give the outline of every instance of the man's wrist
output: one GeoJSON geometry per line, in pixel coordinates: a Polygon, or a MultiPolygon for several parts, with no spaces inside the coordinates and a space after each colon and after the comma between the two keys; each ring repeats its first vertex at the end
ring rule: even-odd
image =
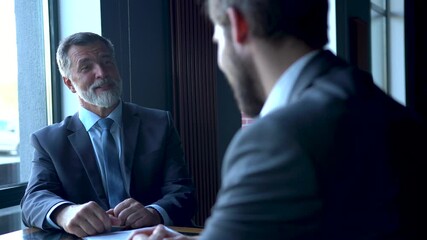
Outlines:
{"type": "Polygon", "coordinates": [[[63,215],[64,215],[64,211],[66,211],[66,208],[72,205],[70,204],[65,204],[58,206],[52,213],[51,217],[52,221],[56,224],[61,228],[63,229],[62,222],[61,220],[63,215]]]}
{"type": "Polygon", "coordinates": [[[155,216],[157,224],[163,224],[163,219],[161,215],[155,208],[149,206],[145,208],[149,211],[155,216]]]}

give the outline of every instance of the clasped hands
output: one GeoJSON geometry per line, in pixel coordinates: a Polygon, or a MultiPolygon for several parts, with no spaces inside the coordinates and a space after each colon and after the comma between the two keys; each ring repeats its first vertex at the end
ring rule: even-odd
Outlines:
{"type": "Polygon", "coordinates": [[[146,226],[152,226],[161,223],[161,216],[155,209],[147,208],[133,198],[128,198],[120,203],[113,209],[106,211],[99,206],[96,202],[91,201],[87,203],[79,205],[67,205],[55,210],[52,219],[67,232],[75,235],[81,238],[87,236],[101,233],[111,231],[112,227],[119,226],[123,228],[138,228],[146,226]]]}

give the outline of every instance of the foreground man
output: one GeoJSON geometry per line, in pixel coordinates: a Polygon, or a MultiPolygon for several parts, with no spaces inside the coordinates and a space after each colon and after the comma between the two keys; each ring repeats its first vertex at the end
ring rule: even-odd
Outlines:
{"type": "Polygon", "coordinates": [[[94,33],[83,32],[74,34],[63,40],[57,50],[58,65],[65,85],[76,95],[80,105],[79,112],[66,118],[60,123],[43,128],[31,136],[31,142],[35,149],[31,174],[26,191],[21,203],[24,225],[47,229],[62,229],[79,237],[110,231],[113,225],[128,228],[136,228],[155,225],[161,223],[168,225],[190,225],[195,211],[194,188],[184,158],[180,140],[169,113],[164,111],[145,108],[121,101],[122,83],[114,57],[114,48],[110,41],[94,33]]]}
{"type": "MultiPolygon", "coordinates": [[[[370,75],[348,64],[322,48],[327,42],[327,0],[209,0],[208,7],[210,16],[215,25],[214,41],[218,43],[218,64],[227,76],[241,110],[253,116],[261,116],[253,124],[237,133],[228,149],[223,163],[222,184],[217,201],[199,239],[223,240],[274,239],[340,239],[422,239],[421,232],[424,227],[426,198],[422,195],[426,186],[425,176],[426,153],[421,149],[426,147],[425,130],[421,123],[405,108],[386,95],[374,85],[370,75]]],[[[161,225],[137,231],[131,238],[135,239],[189,239],[161,225]]]]}

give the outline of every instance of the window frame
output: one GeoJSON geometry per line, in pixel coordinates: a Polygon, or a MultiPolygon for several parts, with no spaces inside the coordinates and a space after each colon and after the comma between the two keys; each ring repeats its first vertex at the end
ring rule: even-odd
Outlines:
{"type": "MultiPolygon", "coordinates": [[[[46,82],[47,104],[50,104],[47,108],[49,112],[47,113],[48,119],[48,124],[60,121],[61,119],[61,100],[60,75],[56,65],[55,59],[56,49],[58,45],[58,25],[58,3],[54,0],[40,0],[43,1],[47,1],[43,4],[47,4],[47,14],[43,13],[44,17],[48,17],[48,28],[44,27],[43,32],[48,31],[49,41],[49,56],[51,60],[49,65],[50,69],[50,81],[46,82]]],[[[19,205],[25,191],[28,182],[22,182],[18,183],[0,186],[0,209],[11,207],[19,205]]]]}
{"type": "MultiPolygon", "coordinates": [[[[395,2],[391,2],[391,0],[383,0],[383,6],[377,5],[375,0],[370,0],[370,11],[373,12],[384,21],[384,55],[382,61],[383,73],[381,77],[383,79],[375,79],[376,75],[371,71],[375,80],[380,81],[379,87],[383,89],[386,93],[402,104],[406,106],[406,89],[402,90],[401,87],[406,88],[406,65],[404,60],[402,65],[401,63],[401,59],[405,59],[406,54],[405,43],[405,8],[403,3],[395,2]],[[401,18],[403,22],[400,21],[401,18]]],[[[374,69],[374,63],[372,55],[373,51],[371,53],[371,68],[374,69]]],[[[373,44],[372,38],[374,37],[371,32],[371,48],[373,44]]]]}

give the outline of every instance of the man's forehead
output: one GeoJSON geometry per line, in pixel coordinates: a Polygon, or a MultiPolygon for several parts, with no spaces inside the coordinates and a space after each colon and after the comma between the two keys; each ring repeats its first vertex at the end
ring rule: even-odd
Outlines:
{"type": "Polygon", "coordinates": [[[100,42],[99,43],[95,43],[86,45],[75,45],[71,46],[68,52],[69,57],[74,61],[79,61],[83,59],[92,58],[90,57],[107,56],[111,56],[111,52],[109,48],[105,46],[106,45],[100,42]]]}

